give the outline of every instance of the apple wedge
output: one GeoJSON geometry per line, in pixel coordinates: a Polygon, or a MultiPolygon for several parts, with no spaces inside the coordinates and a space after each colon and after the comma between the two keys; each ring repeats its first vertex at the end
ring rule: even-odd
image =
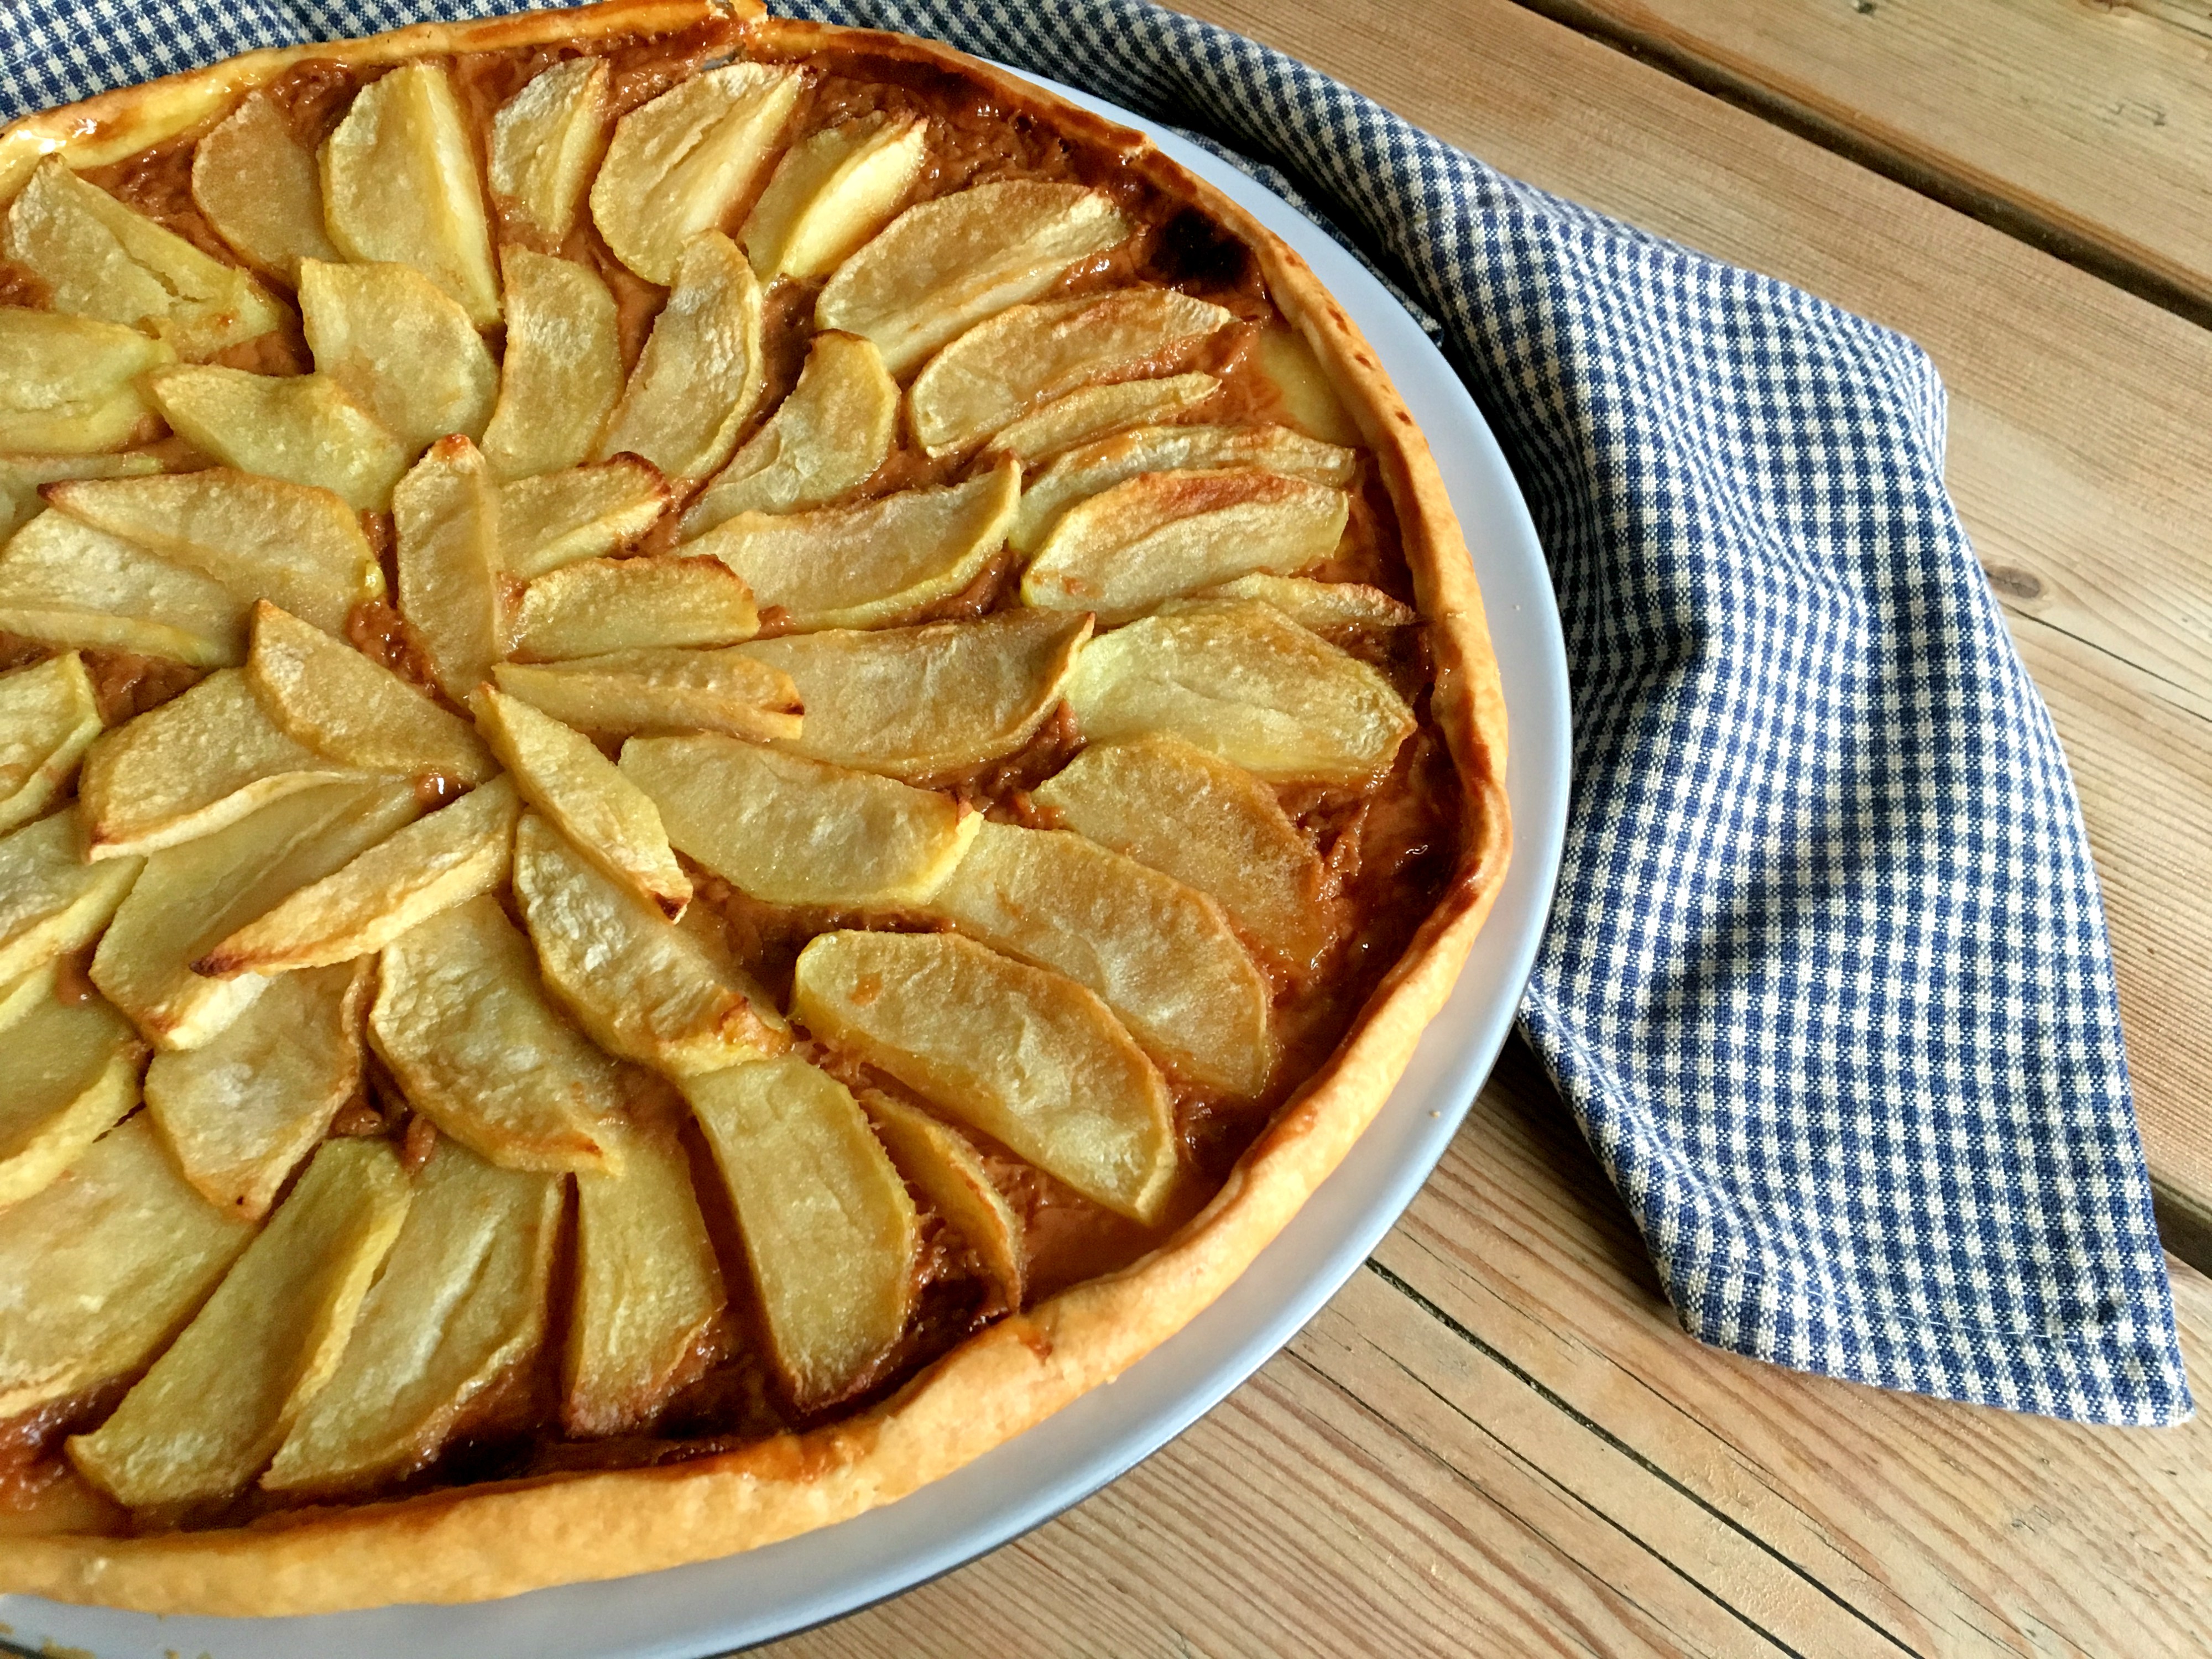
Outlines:
{"type": "Polygon", "coordinates": [[[1340,490],[1254,467],[1213,471],[1147,472],[1073,504],[1060,515],[1024,572],[1021,589],[1024,603],[1038,607],[1090,611],[1109,623],[1129,620],[1199,587],[1255,572],[1285,575],[1321,563],[1335,552],[1349,516],[1349,498],[1340,490]]]}
{"type": "Polygon", "coordinates": [[[495,476],[507,479],[562,470],[584,461],[623,390],[623,364],[616,303],[603,278],[583,264],[514,247],[503,255],[507,326],[496,404],[483,433],[483,448],[495,476]]]}
{"type": "Polygon", "coordinates": [[[155,404],[175,433],[227,466],[331,491],[358,511],[381,511],[388,506],[392,486],[406,468],[410,453],[398,438],[347,394],[336,380],[323,374],[271,376],[212,365],[181,365],[152,373],[146,383],[155,404]]]}
{"type": "Polygon", "coordinates": [[[640,1132],[625,1145],[622,1175],[579,1174],[574,1297],[563,1365],[562,1426],[569,1436],[596,1438],[647,1430],[678,1390],[701,1376],[727,1349],[732,1335],[725,1285],[693,1185],[690,1160],[677,1138],[640,1132]]]}
{"type": "Polygon", "coordinates": [[[719,735],[693,737],[631,738],[623,747],[621,770],[659,805],[674,845],[748,894],[771,903],[826,905],[842,909],[911,907],[935,893],[977,833],[981,819],[950,798],[866,773],[848,771],[719,735]]]}
{"type": "Polygon", "coordinates": [[[1174,735],[1274,783],[1309,782],[1345,787],[1359,786],[1386,772],[1416,722],[1403,701],[1378,672],[1316,637],[1263,603],[1197,603],[1127,625],[1091,641],[1067,683],[1066,696],[1087,739],[1102,743],[1157,732],[1174,735]]]}
{"type": "Polygon", "coordinates": [[[302,264],[299,295],[306,334],[319,371],[331,377],[398,438],[410,459],[438,438],[456,432],[479,438],[492,416],[499,388],[499,370],[465,308],[422,273],[402,263],[352,265],[310,261],[302,264]]]}
{"type": "Polygon", "coordinates": [[[1028,741],[1060,699],[1062,687],[1091,633],[1088,617],[1013,610],[970,623],[938,623],[902,629],[831,630],[786,635],[747,645],[745,653],[788,675],[805,714],[800,731],[781,746],[818,761],[915,781],[1011,755],[1028,741]]]}
{"type": "Polygon", "coordinates": [[[190,473],[61,483],[47,488],[51,506],[85,524],[137,544],[163,558],[219,582],[246,605],[265,597],[326,632],[340,633],[353,605],[383,595],[382,571],[356,515],[342,498],[328,491],[220,467],[190,473]]]}
{"type": "Polygon", "coordinates": [[[44,485],[70,479],[143,476],[164,471],[161,458],[144,451],[102,455],[40,454],[0,454],[0,544],[46,509],[41,491],[44,485]]]}
{"type": "Polygon", "coordinates": [[[527,813],[516,832],[514,888],[546,984],[593,1040],[610,1052],[679,1079],[781,1053],[791,1044],[787,1025],[759,987],[625,887],[611,880],[542,817],[527,813]]]}
{"type": "Polygon", "coordinates": [[[1194,889],[1071,832],[1042,830],[985,821],[960,864],[929,900],[929,909],[983,944],[1074,980],[1101,997],[1154,1058],[1188,1081],[1245,1099],[1263,1091],[1274,1059],[1269,985],[1232,931],[1221,905],[1194,889]]]}
{"type": "Polygon", "coordinates": [[[456,1432],[507,1389],[522,1394],[513,1404],[527,1414],[527,1371],[545,1341],[553,1263],[565,1199],[564,1182],[556,1176],[496,1168],[453,1142],[441,1140],[414,1183],[414,1196],[380,1274],[365,1298],[336,1370],[300,1413],[260,1481],[270,1492],[335,1496],[413,1473],[431,1462],[456,1432]]]}
{"type": "Polygon", "coordinates": [[[993,314],[1042,295],[1073,264],[1115,246],[1130,235],[1131,225],[1104,192],[1073,184],[1006,180],[979,185],[910,207],[839,266],[822,290],[816,308],[817,328],[858,333],[876,342],[890,374],[902,376],[941,346],[993,314]]]}
{"type": "Polygon", "coordinates": [[[529,584],[515,617],[515,657],[547,662],[625,651],[726,646],[750,640],[758,630],[757,609],[748,585],[726,565],[709,556],[580,560],[555,569],[529,584]]]}
{"type": "Polygon", "coordinates": [[[31,520],[0,548],[0,628],[55,647],[119,650],[174,659],[199,668],[235,665],[245,659],[251,599],[241,599],[225,585],[51,509],[31,520]]]}
{"type": "Polygon", "coordinates": [[[511,780],[501,775],[371,847],[331,873],[295,891],[216,944],[191,965],[196,973],[216,979],[243,974],[273,975],[343,963],[375,953],[428,918],[499,889],[510,876],[514,827],[521,805],[511,780]]]}
{"type": "Polygon", "coordinates": [[[745,222],[741,240],[757,274],[765,283],[783,276],[806,282],[826,276],[888,222],[921,172],[927,148],[927,124],[921,117],[880,112],[814,133],[786,152],[745,222]]]}
{"type": "Polygon", "coordinates": [[[863,483],[888,458],[896,435],[900,393],[872,343],[855,336],[827,332],[814,336],[796,386],[759,431],[732,459],[684,514],[681,528],[685,538],[696,537],[743,512],[782,514],[824,504],[863,483]]]}
{"type": "Polygon", "coordinates": [[[434,444],[395,489],[393,500],[399,609],[419,638],[439,688],[455,702],[464,702],[507,649],[508,632],[498,575],[498,495],[482,454],[466,437],[456,434],[434,444]]]}
{"type": "Polygon", "coordinates": [[[908,392],[909,416],[916,438],[933,456],[967,450],[1040,405],[1095,382],[1130,376],[1164,356],[1195,343],[1236,320],[1227,309],[1164,288],[1139,286],[1071,299],[1012,307],[978,324],[940,349],[915,377],[908,392]]]}
{"type": "Polygon", "coordinates": [[[203,1046],[246,1009],[269,982],[252,975],[222,981],[198,975],[191,968],[219,942],[292,892],[331,873],[421,813],[416,790],[407,781],[370,777],[323,784],[285,797],[213,834],[152,854],[101,938],[90,969],[94,983],[160,1048],[173,1052],[203,1046]]]}
{"type": "Polygon", "coordinates": [[[290,975],[270,988],[206,1046],[188,1052],[157,1054],[148,1066],[143,1086],[145,1103],[189,1183],[210,1204],[249,1220],[264,1217],[291,1173],[322,1140],[336,1114],[360,1087],[362,1066],[362,1021],[373,976],[373,963],[366,958],[290,975]]]}
{"type": "Polygon", "coordinates": [[[46,285],[53,311],[140,329],[163,340],[186,361],[202,361],[272,331],[285,320],[285,310],[245,270],[221,262],[77,175],[57,155],[38,165],[7,212],[0,252],[46,285]]]}
{"type": "Polygon", "coordinates": [[[51,961],[0,995],[0,1210],[25,1200],[46,1188],[138,1103],[140,1072],[145,1051],[127,1020],[99,998],[61,995],[56,963],[51,961]]]}
{"type": "Polygon", "coordinates": [[[146,371],[176,361],[171,346],[129,327],[81,317],[8,306],[0,307],[0,450],[83,453],[119,449],[128,442],[159,435],[160,423],[138,382],[146,371]]]}
{"type": "Polygon", "coordinates": [[[589,192],[593,220],[609,246],[628,268],[651,283],[680,285],[678,270],[687,246],[700,233],[714,229],[747,193],[774,154],[805,80],[801,74],[786,66],[740,62],[699,74],[621,117],[589,192]]]}
{"type": "Polygon", "coordinates": [[[1310,969],[1332,941],[1340,921],[1326,872],[1315,848],[1284,813],[1273,789],[1249,773],[1173,737],[1155,736],[1092,745],[1031,793],[1035,802],[1053,811],[1066,828],[1218,899],[1243,933],[1289,966],[1310,969]]]}
{"type": "Polygon", "coordinates": [[[77,763],[103,728],[91,680],[77,652],[70,651],[34,665],[0,675],[0,835],[41,814],[76,772],[77,763]]]}
{"type": "Polygon", "coordinates": [[[803,725],[797,693],[783,672],[732,649],[632,649],[541,665],[502,663],[493,671],[499,688],[567,725],[616,737],[649,732],[714,732],[763,740],[796,738],[803,725]]]}
{"type": "Polygon", "coordinates": [[[443,64],[434,61],[403,64],[362,88],[320,150],[320,173],[329,238],[347,259],[359,264],[389,262],[415,267],[462,307],[472,324],[485,328],[501,321],[500,295],[470,123],[443,64]]]}
{"type": "Polygon", "coordinates": [[[9,1211],[0,1234],[0,1420],[64,1401],[137,1372],[182,1328],[253,1237],[257,1229],[210,1206],[180,1177],[162,1146],[149,1117],[130,1117],[102,1137],[43,1190],[9,1211]]]}
{"type": "Polygon", "coordinates": [[[611,71],[603,58],[584,57],[557,63],[540,72],[501,106],[493,121],[488,158],[488,178],[494,198],[502,204],[508,222],[528,229],[549,246],[559,245],[573,228],[593,172],[605,151],[610,123],[608,94],[611,71]]]}
{"type": "Polygon", "coordinates": [[[469,724],[440,707],[410,683],[358,652],[264,600],[253,609],[252,644],[244,673],[265,713],[286,735],[342,767],[437,778],[467,787],[482,783],[496,771],[496,763],[469,724]]]}
{"type": "Polygon", "coordinates": [[[126,857],[94,863],[87,861],[81,816],[72,809],[40,818],[0,838],[0,987],[7,986],[59,956],[76,951],[101,934],[143,867],[143,860],[126,857]]]}
{"type": "Polygon", "coordinates": [[[1191,596],[1197,600],[1261,601],[1301,626],[1340,647],[1375,631],[1411,626],[1419,620],[1414,609],[1375,587],[1358,583],[1334,582],[1255,573],[1212,586],[1191,596]]]}
{"type": "Polygon", "coordinates": [[[642,536],[668,507],[671,491],[658,471],[636,456],[623,455],[602,462],[505,483],[498,489],[498,539],[500,564],[513,576],[526,581],[569,562],[614,554],[642,536]]]}
{"type": "Polygon", "coordinates": [[[619,1165],[620,1140],[605,1125],[625,1112],[647,1079],[589,1044],[545,1000],[529,944],[507,920],[496,896],[488,894],[433,916],[386,947],[381,958],[379,992],[368,1022],[371,1040],[411,1104],[461,1144],[502,1167],[547,1172],[608,1170],[619,1165]]]}
{"type": "Polygon", "coordinates": [[[195,144],[190,179],[193,203],[217,234],[249,264],[295,288],[302,260],[337,260],[340,256],[326,234],[320,178],[314,152],[299,140],[272,98],[255,91],[195,144]]]}
{"type": "Polygon", "coordinates": [[[709,229],[685,244],[673,270],[672,289],[598,447],[600,459],[627,453],[640,456],[672,480],[703,478],[729,460],[741,428],[755,410],[764,387],[760,289],[750,266],[729,238],[709,229]]]}
{"type": "Polygon", "coordinates": [[[1070,448],[1138,425],[1158,423],[1199,406],[1212,397],[1221,383],[1216,376],[1201,371],[1158,378],[1127,380],[1078,388],[998,429],[990,446],[1016,455],[1028,467],[1070,448]]]}
{"type": "Polygon", "coordinates": [[[968,588],[1003,548],[1019,495],[1019,465],[1008,458],[988,472],[955,486],[915,488],[850,506],[790,514],[740,514],[687,544],[688,551],[719,557],[749,584],[760,606],[781,608],[793,629],[870,627],[880,624],[968,588]]]}
{"type": "Polygon", "coordinates": [[[827,1407],[865,1388],[888,1358],[913,1312],[920,1228],[911,1197],[845,1085],[804,1060],[788,1055],[690,1079],[682,1086],[708,1140],[736,1213],[772,1357],[794,1403],[802,1413],[827,1407]]]}
{"type": "Polygon", "coordinates": [[[392,1144],[368,1139],[325,1142],[300,1182],[184,1330],[97,1431],[67,1442],[71,1462],[94,1485],[131,1508],[175,1516],[222,1504],[245,1488],[265,1466],[307,1402],[330,1381],[349,1342],[358,1310],[404,1221],[413,1194],[392,1144]]]}
{"type": "Polygon", "coordinates": [[[243,669],[224,669],[210,675],[179,696],[118,727],[94,747],[84,765],[81,794],[90,859],[150,853],[219,830],[278,799],[352,774],[289,737],[265,713],[243,669]]]}
{"type": "Polygon", "coordinates": [[[794,973],[793,1013],[814,1036],[880,1068],[958,1121],[971,1125],[1107,1208],[1143,1222],[1158,1219],[1176,1174],[1178,1157],[1169,1092],[1161,1075],[1098,997],[1060,975],[1024,965],[957,935],[840,932],[817,935],[800,953],[794,973]]]}
{"type": "Polygon", "coordinates": [[[1358,427],[1347,412],[1310,345],[1299,333],[1286,325],[1262,330],[1253,348],[1255,363],[1279,395],[1291,426],[1307,435],[1331,445],[1352,447],[1364,441],[1358,427]]]}
{"type": "Polygon", "coordinates": [[[1024,1298],[1027,1254],[1024,1221],[993,1180],[975,1146],[956,1130],[924,1112],[877,1091],[863,1091],[862,1103],[900,1174],[960,1233],[1001,1294],[1006,1312],[1018,1311],[1024,1298]]]}
{"type": "Polygon", "coordinates": [[[678,915],[691,899],[692,884],[678,865],[654,801],[580,732],[517,698],[486,685],[473,699],[480,728],[497,757],[507,766],[524,799],[548,817],[614,880],[668,916],[678,915]]]}

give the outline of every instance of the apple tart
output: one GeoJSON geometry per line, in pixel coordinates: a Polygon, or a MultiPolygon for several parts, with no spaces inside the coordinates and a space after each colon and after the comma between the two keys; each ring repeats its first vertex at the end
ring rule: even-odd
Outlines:
{"type": "Polygon", "coordinates": [[[260,54],[30,118],[0,134],[0,1588],[153,1610],[267,1614],[477,1597],[702,1559],[822,1526],[915,1490],[1114,1376],[1200,1310],[1280,1228],[1370,1119],[1452,983],[1505,866],[1503,704],[1468,556],[1427,449],[1357,331],[1295,254],[1138,137],[933,42],[784,21],[719,0],[618,3],[260,54]]]}

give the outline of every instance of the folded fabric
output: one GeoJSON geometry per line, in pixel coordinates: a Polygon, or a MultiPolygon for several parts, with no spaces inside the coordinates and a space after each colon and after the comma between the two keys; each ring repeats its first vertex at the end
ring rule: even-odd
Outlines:
{"type": "MultiPolygon", "coordinates": [[[[2018,659],[1943,487],[1944,393],[1928,359],[1908,341],[1780,283],[1725,265],[1508,179],[1282,53],[1139,0],[801,0],[803,15],[923,33],[1080,86],[1278,170],[1426,311],[1515,466],[1547,550],[1564,620],[1576,703],[1575,790],[1556,908],[1522,1009],[1523,1027],[1630,1206],[1685,1328],[1706,1342],[1854,1381],[2094,1422],[2172,1424],[2191,1412],[2133,1112],[2100,902],[2071,782],[2046,712],[2018,659]]],[[[0,64],[0,117],[260,46],[516,9],[498,3],[309,3],[16,0],[0,64]]]]}

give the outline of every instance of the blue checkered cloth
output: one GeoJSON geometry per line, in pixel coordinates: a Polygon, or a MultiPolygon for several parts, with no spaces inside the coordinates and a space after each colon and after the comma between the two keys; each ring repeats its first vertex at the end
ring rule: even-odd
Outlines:
{"type": "MultiPolygon", "coordinates": [[[[1417,303],[1503,442],[1534,515],[1557,587],[1574,684],[1576,787],[1556,908],[1522,1009],[1522,1024],[1640,1226],[1684,1327],[1704,1341],[1811,1372],[2102,1424],[2170,1425],[2191,1411],[2132,1105],[2101,905],[2075,794],[2049,716],[2016,655],[1942,482],[1946,404],[1937,374],[1912,343],[1780,283],[1717,262],[1512,180],[1281,53],[1138,0],[800,0],[806,15],[938,36],[1190,128],[1305,204],[1417,303]]],[[[495,0],[276,4],[271,0],[9,0],[0,52],[0,118],[264,46],[517,9],[495,0]]]]}

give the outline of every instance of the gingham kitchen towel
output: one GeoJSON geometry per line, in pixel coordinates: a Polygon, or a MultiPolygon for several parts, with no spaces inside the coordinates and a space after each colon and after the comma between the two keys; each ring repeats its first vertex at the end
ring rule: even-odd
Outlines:
{"type": "MultiPolygon", "coordinates": [[[[1511,459],[1547,548],[1565,629],[1576,705],[1575,792],[1556,909],[1522,1010],[1523,1025],[1636,1217],[1685,1328],[1711,1344],[1832,1376],[2093,1422],[2166,1425],[2191,1411],[2132,1107],[2100,903],[2073,787],[2045,710],[2015,654],[1943,486],[1944,393],[1927,358],[1910,342],[1790,288],[1700,256],[1509,179],[1329,79],[1252,41],[1135,0],[799,0],[806,15],[939,36],[1188,128],[1291,182],[1425,309],[1511,459]]],[[[257,46],[516,9],[495,0],[275,4],[271,0],[0,0],[0,118],[257,46]]]]}

